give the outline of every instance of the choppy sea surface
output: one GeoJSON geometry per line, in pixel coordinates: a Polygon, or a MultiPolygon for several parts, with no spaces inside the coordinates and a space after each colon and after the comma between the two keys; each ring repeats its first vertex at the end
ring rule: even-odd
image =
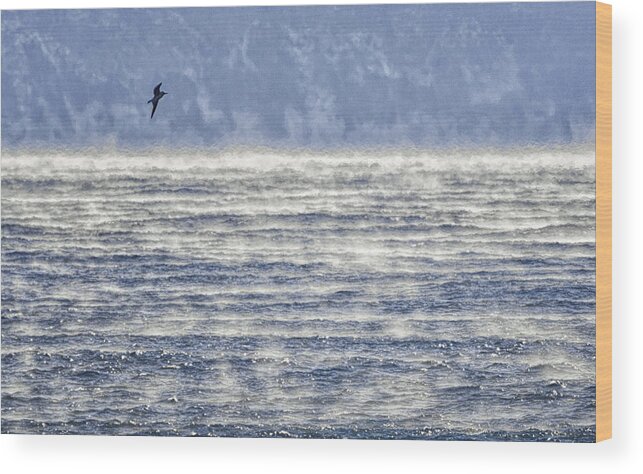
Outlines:
{"type": "Polygon", "coordinates": [[[240,153],[142,156],[2,156],[2,433],[80,434],[555,441],[594,441],[595,432],[595,181],[593,152],[498,154],[287,154],[245,151],[240,153]]]}

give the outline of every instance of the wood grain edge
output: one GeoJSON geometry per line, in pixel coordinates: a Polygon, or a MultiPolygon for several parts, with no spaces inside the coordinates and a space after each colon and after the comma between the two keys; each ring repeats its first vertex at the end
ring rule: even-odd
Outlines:
{"type": "Polygon", "coordinates": [[[596,442],[612,438],[612,60],[612,5],[596,2],[596,226],[596,442]]]}

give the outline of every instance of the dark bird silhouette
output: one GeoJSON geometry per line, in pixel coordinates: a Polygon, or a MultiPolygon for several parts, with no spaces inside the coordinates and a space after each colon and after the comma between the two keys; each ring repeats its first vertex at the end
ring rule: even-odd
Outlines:
{"type": "Polygon", "coordinates": [[[162,97],[168,93],[165,92],[160,90],[162,83],[159,83],[154,89],[154,97],[147,102],[148,104],[152,102],[153,106],[150,119],[151,117],[152,119],[157,108],[159,102],[162,97]]]}

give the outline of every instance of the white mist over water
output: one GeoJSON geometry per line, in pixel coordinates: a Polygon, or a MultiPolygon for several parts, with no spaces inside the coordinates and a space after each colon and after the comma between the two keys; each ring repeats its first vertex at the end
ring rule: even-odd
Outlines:
{"type": "Polygon", "coordinates": [[[464,155],[396,154],[243,153],[141,156],[4,156],[2,164],[2,432],[319,437],[594,440],[594,217],[594,153],[565,152],[506,155],[485,153],[464,155]]]}

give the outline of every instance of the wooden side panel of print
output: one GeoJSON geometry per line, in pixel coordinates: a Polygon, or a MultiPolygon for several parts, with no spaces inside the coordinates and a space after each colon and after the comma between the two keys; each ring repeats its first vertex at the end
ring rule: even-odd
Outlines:
{"type": "Polygon", "coordinates": [[[611,236],[612,226],[612,115],[612,6],[596,2],[596,9],[596,442],[611,438],[612,434],[612,257],[612,240],[611,236]]]}

